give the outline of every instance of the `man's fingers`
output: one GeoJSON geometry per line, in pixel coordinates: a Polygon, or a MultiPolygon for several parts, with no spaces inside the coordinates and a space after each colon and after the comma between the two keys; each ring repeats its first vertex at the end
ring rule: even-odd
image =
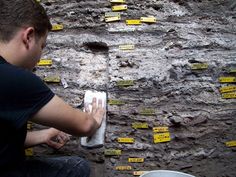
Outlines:
{"type": "Polygon", "coordinates": [[[100,98],[98,101],[98,108],[102,108],[102,100],[100,98]]]}

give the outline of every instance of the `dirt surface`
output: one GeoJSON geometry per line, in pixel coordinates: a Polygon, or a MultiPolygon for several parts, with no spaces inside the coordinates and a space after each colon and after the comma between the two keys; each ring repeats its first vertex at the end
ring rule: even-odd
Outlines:
{"type": "MultiPolygon", "coordinates": [[[[128,10],[121,12],[121,22],[105,23],[104,14],[111,11],[111,4],[106,0],[88,1],[70,0],[41,1],[46,8],[53,24],[60,23],[64,25],[64,30],[57,32],[50,32],[48,42],[43,58],[52,58],[54,64],[50,67],[37,67],[36,74],[40,76],[59,75],[67,81],[69,87],[65,89],[61,84],[49,84],[50,88],[72,106],[79,107],[82,103],[85,90],[92,89],[106,91],[109,99],[116,99],[124,101],[125,105],[108,105],[108,111],[105,148],[87,150],[79,146],[79,138],[72,137],[68,145],[56,152],[46,147],[34,148],[35,155],[79,155],[93,162],[93,177],[126,177],[133,176],[133,171],[144,171],[165,169],[182,171],[200,177],[236,177],[236,147],[226,147],[225,142],[235,140],[236,114],[236,99],[222,99],[219,87],[236,84],[220,84],[218,78],[222,76],[236,77],[236,73],[228,73],[228,68],[236,68],[236,1],[214,0],[127,0],[128,10]],[[168,126],[171,137],[171,142],[153,144],[152,128],[157,126],[168,126]],[[154,16],[158,19],[156,24],[144,24],[137,26],[126,26],[125,19],[138,19],[143,16],[154,16]],[[110,148],[123,150],[121,156],[104,157],[104,150],[110,148]],[[135,144],[125,144],[116,142],[118,137],[131,137],[135,139],[135,144]],[[135,85],[127,87],[120,87],[116,85],[118,80],[133,80],[135,85]],[[191,69],[191,65],[195,63],[207,63],[209,68],[195,71],[191,69]],[[131,127],[134,122],[148,123],[148,129],[135,129],[131,127]],[[144,163],[128,163],[128,157],[144,157],[144,163]],[[135,50],[123,51],[118,48],[123,44],[135,44],[135,50]],[[133,169],[129,171],[118,171],[114,168],[120,165],[131,165],[133,169]],[[145,108],[153,109],[155,115],[149,116],[141,115],[140,111],[145,108]]],[[[33,125],[35,129],[42,128],[37,125],[33,125]]]]}

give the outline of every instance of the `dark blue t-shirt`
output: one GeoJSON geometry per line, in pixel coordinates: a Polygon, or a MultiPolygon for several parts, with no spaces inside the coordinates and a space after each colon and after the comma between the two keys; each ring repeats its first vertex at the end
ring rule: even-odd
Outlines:
{"type": "Polygon", "coordinates": [[[27,121],[37,112],[53,98],[54,94],[44,83],[41,79],[31,72],[12,65],[7,62],[0,56],[0,170],[5,169],[11,168],[17,166],[23,162],[25,158],[24,149],[24,143],[27,131],[27,121]]]}

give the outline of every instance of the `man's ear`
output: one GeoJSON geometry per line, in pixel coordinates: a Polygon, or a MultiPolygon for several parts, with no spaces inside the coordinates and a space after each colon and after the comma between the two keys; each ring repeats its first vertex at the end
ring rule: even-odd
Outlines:
{"type": "Polygon", "coordinates": [[[22,40],[27,50],[28,49],[29,49],[34,39],[35,35],[35,29],[32,27],[28,27],[24,29],[22,37],[22,40]]]}

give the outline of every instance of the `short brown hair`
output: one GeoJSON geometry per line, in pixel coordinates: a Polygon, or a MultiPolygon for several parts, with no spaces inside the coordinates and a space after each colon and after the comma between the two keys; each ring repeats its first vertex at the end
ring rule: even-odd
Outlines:
{"type": "Polygon", "coordinates": [[[35,0],[0,0],[0,41],[9,42],[14,36],[18,30],[22,27],[34,27],[37,37],[40,37],[46,34],[47,31],[51,30],[52,26],[44,8],[35,0]]]}

